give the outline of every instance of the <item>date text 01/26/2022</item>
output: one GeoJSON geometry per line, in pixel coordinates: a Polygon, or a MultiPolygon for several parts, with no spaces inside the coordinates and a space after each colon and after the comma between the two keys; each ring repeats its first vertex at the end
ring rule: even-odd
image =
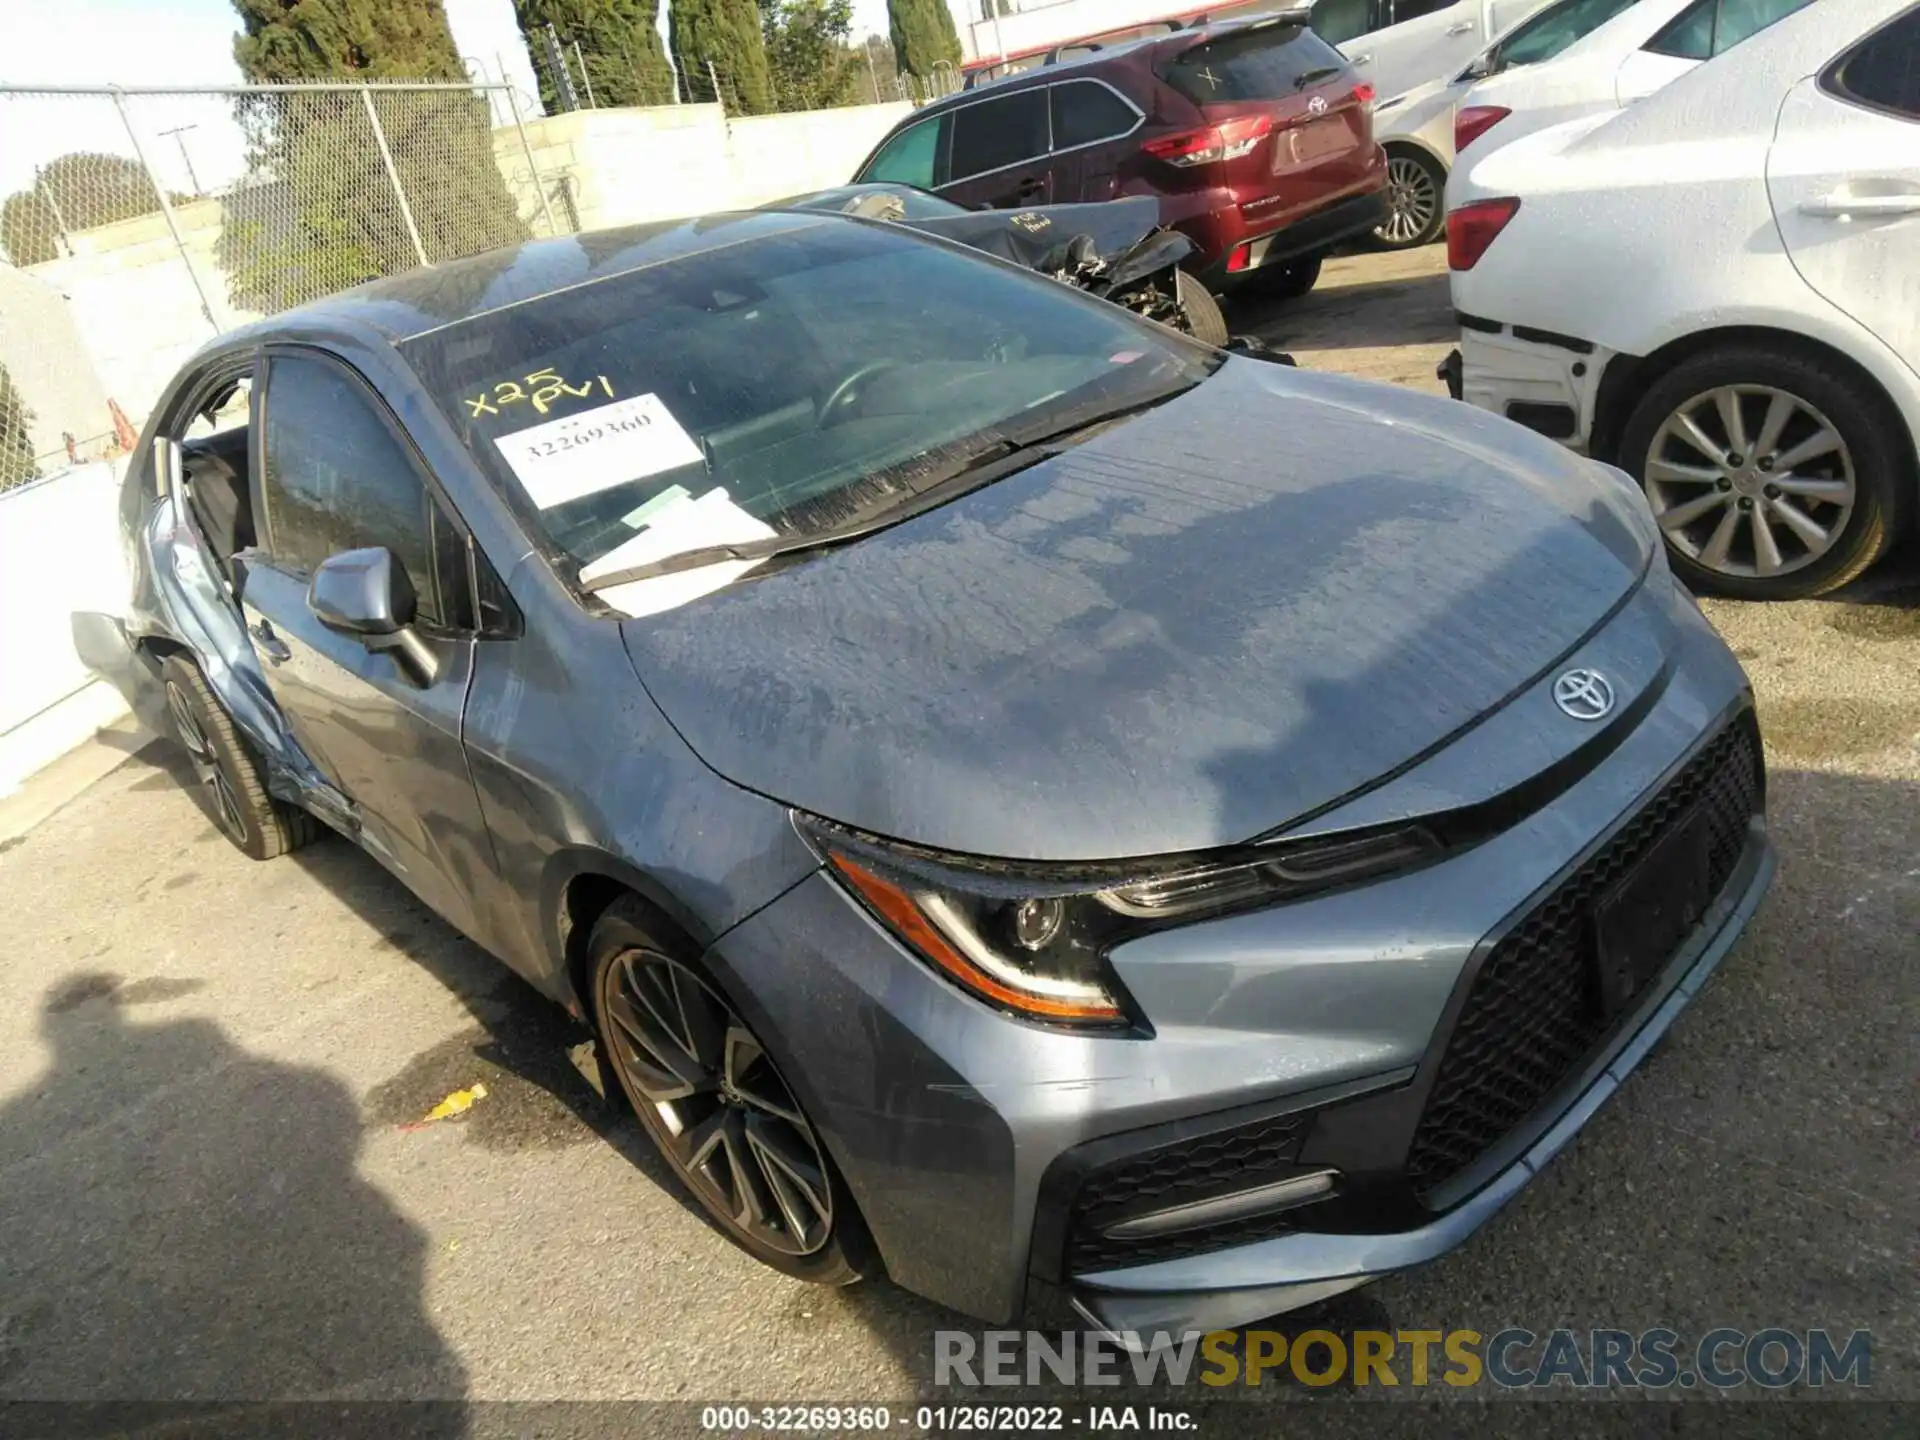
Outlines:
{"type": "Polygon", "coordinates": [[[813,1433],[866,1433],[886,1431],[956,1433],[1151,1431],[1164,1433],[1193,1432],[1197,1427],[1193,1416],[1183,1410],[1157,1406],[1103,1405],[1083,1407],[967,1404],[920,1406],[910,1410],[880,1405],[719,1405],[702,1408],[701,1429],[721,1434],[740,1435],[794,1431],[813,1433]]]}

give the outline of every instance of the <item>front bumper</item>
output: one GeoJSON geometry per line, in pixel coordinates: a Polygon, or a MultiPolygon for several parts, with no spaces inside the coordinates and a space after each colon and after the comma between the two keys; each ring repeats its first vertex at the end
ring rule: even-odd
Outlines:
{"type": "MultiPolygon", "coordinates": [[[[1099,1036],[1030,1026],[994,1014],[933,975],[818,871],[719,940],[707,960],[774,1050],[844,1175],[893,1278],[907,1288],[987,1321],[1007,1322],[1022,1309],[1031,1275],[1063,1287],[1096,1323],[1121,1330],[1231,1325],[1348,1288],[1451,1249],[1508,1200],[1589,1116],[1665,1028],[1734,939],[1765,888],[1772,860],[1757,818],[1712,913],[1513,1135],[1514,1154],[1496,1145],[1453,1186],[1415,1202],[1403,1173],[1430,1071],[1450,1034],[1455,1002],[1487,944],[1633,816],[1747,699],[1746,676],[1656,560],[1654,572],[1617,615],[1555,666],[1593,665],[1611,676],[1620,694],[1619,724],[1597,727],[1574,775],[1554,778],[1551,798],[1519,808],[1492,838],[1430,867],[1346,891],[1170,930],[1118,947],[1113,966],[1154,1030],[1150,1037],[1099,1036]],[[1070,1245],[1058,1177],[1096,1146],[1127,1156],[1169,1131],[1210,1134],[1223,1124],[1313,1112],[1353,1119],[1319,1154],[1354,1183],[1338,1199],[1381,1201],[1321,1225],[1303,1208],[1293,1229],[1246,1242],[1244,1229],[1214,1248],[1144,1263],[1138,1247],[1116,1261],[1070,1245]]],[[[1471,792],[1505,799],[1566,759],[1546,678],[1442,751],[1314,823],[1333,829],[1372,823],[1471,792]]]]}
{"type": "Polygon", "coordinates": [[[1302,1231],[1231,1249],[1129,1269],[1076,1277],[1072,1289],[1073,1306],[1093,1325],[1132,1345],[1158,1331],[1176,1334],[1234,1328],[1260,1318],[1305,1306],[1439,1257],[1458,1247],[1521,1191],[1572,1140],[1637,1067],[1700,990],[1743,931],[1767,891],[1776,863],[1763,823],[1756,819],[1739,867],[1713,916],[1638,1008],[1635,1022],[1581,1072],[1573,1099],[1533,1145],[1466,1200],[1418,1228],[1386,1233],[1330,1233],[1302,1231]]]}

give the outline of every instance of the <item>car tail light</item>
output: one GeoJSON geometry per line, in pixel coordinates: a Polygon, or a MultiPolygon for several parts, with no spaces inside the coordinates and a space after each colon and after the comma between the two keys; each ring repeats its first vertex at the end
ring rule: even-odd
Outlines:
{"type": "Polygon", "coordinates": [[[1456,156],[1482,135],[1512,113],[1509,108],[1497,106],[1470,106],[1456,112],[1454,131],[1454,145],[1456,156]]]}
{"type": "Polygon", "coordinates": [[[1470,203],[1448,213],[1446,220],[1448,265],[1452,271],[1470,271],[1521,207],[1518,198],[1504,197],[1470,203]]]}
{"type": "Polygon", "coordinates": [[[1245,271],[1251,267],[1252,246],[1250,242],[1241,244],[1230,253],[1226,267],[1228,273],[1237,273],[1245,271]]]}
{"type": "Polygon", "coordinates": [[[1353,93],[1353,100],[1370,107],[1374,102],[1376,97],[1376,87],[1370,82],[1363,82],[1356,84],[1353,93]]]}
{"type": "Polygon", "coordinates": [[[1270,114],[1228,119],[1216,124],[1147,141],[1142,147],[1147,154],[1183,168],[1238,158],[1251,152],[1262,138],[1273,129],[1273,118],[1270,114]]]}

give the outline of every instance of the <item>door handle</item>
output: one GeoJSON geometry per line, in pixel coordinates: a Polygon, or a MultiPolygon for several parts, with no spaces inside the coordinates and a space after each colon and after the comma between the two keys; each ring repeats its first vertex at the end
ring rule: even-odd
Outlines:
{"type": "Polygon", "coordinates": [[[1044,181],[1034,178],[1023,182],[1016,188],[1015,195],[1016,202],[1029,202],[1043,195],[1045,187],[1044,181]]]}
{"type": "Polygon", "coordinates": [[[1357,67],[1371,64],[1374,58],[1371,52],[1367,52],[1356,56],[1350,57],[1350,63],[1357,67]]]}
{"type": "Polygon", "coordinates": [[[1473,21],[1459,21],[1448,27],[1445,33],[1449,36],[1458,36],[1472,31],[1475,27],[1473,21]]]}
{"type": "Polygon", "coordinates": [[[1900,194],[1856,195],[1837,189],[1826,195],[1803,202],[1799,207],[1802,213],[1813,217],[1836,218],[1894,216],[1920,213],[1920,192],[1900,194]]]}
{"type": "Polygon", "coordinates": [[[291,659],[292,650],[278,638],[269,622],[262,619],[249,628],[249,633],[261,655],[270,663],[277,665],[291,659]]]}

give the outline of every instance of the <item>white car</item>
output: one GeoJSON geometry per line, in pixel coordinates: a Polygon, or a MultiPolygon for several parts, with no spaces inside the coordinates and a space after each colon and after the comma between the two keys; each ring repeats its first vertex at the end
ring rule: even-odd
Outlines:
{"type": "Polygon", "coordinates": [[[1550,62],[1493,76],[1474,84],[1458,102],[1454,141],[1458,164],[1529,134],[1584,115],[1612,112],[1644,99],[1679,77],[1808,4],[1810,0],[1642,0],[1577,41],[1550,62]]]}
{"type": "Polygon", "coordinates": [[[1384,249],[1406,249],[1431,242],[1444,227],[1443,185],[1455,161],[1454,130],[1456,104],[1476,82],[1517,68],[1547,61],[1630,6],[1647,0],[1554,0],[1508,30],[1456,72],[1449,72],[1375,105],[1375,134],[1388,155],[1390,215],[1375,233],[1375,242],[1384,249]]]}
{"type": "Polygon", "coordinates": [[[1684,581],[1753,599],[1823,594],[1866,570],[1909,528],[1920,493],[1920,13],[1916,0],[1821,0],[1622,114],[1591,116],[1529,136],[1455,170],[1447,226],[1452,299],[1463,328],[1461,350],[1441,368],[1458,396],[1618,465],[1642,485],[1684,581]]]}

